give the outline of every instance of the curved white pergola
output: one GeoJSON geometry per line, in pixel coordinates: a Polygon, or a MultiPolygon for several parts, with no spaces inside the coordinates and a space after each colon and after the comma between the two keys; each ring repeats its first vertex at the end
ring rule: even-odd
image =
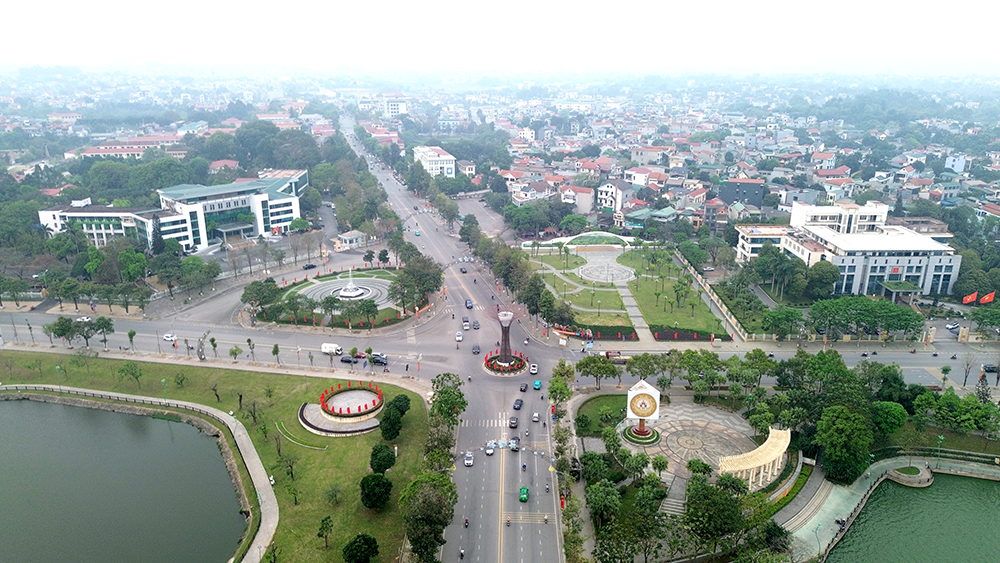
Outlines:
{"type": "Polygon", "coordinates": [[[746,480],[751,491],[760,488],[764,485],[764,478],[766,474],[768,483],[781,471],[784,451],[786,451],[790,442],[790,430],[780,430],[771,428],[767,439],[763,445],[750,452],[733,456],[720,457],[719,473],[727,473],[746,480]]]}

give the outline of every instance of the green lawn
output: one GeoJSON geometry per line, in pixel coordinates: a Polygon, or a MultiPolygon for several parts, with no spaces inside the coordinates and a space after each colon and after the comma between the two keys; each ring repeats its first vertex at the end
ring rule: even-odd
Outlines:
{"type": "MultiPolygon", "coordinates": [[[[615,287],[613,283],[595,282],[587,280],[572,272],[566,272],[559,274],[564,277],[579,284],[579,285],[589,287],[595,287],[598,289],[612,289],[615,287]]],[[[548,276],[547,281],[551,281],[552,276],[548,276]]],[[[560,279],[559,284],[563,283],[560,279]]]]}
{"type": "Polygon", "coordinates": [[[600,300],[600,307],[602,311],[602,317],[604,311],[623,311],[624,307],[620,295],[617,291],[600,290],[596,291],[592,298],[590,289],[581,290],[576,293],[567,293],[566,300],[579,307],[598,309],[598,300],[600,300]]]}
{"type": "Polygon", "coordinates": [[[618,256],[617,261],[618,263],[633,269],[637,274],[641,273],[648,276],[657,277],[660,273],[664,274],[675,275],[679,270],[675,267],[670,271],[666,266],[672,263],[669,258],[662,263],[653,265],[647,264],[643,270],[643,254],[641,250],[634,249],[626,252],[618,256]]]}
{"type": "Polygon", "coordinates": [[[625,312],[609,313],[602,310],[599,316],[597,312],[591,312],[575,311],[575,324],[579,327],[585,328],[592,325],[602,326],[613,326],[632,327],[632,322],[625,312]]]}
{"type": "Polygon", "coordinates": [[[588,262],[583,258],[574,254],[569,255],[568,260],[565,255],[561,256],[553,254],[554,255],[540,255],[532,257],[533,260],[545,263],[559,270],[563,270],[566,264],[569,266],[565,269],[573,269],[586,264],[588,262]]]}
{"type": "MultiPolygon", "coordinates": [[[[626,405],[627,397],[624,393],[614,395],[600,395],[592,398],[583,403],[577,411],[577,415],[586,414],[590,419],[590,424],[586,429],[577,428],[577,435],[581,436],[600,437],[603,427],[612,427],[622,420],[620,412],[626,405]],[[600,418],[601,407],[609,407],[614,415],[611,423],[607,424],[603,423],[600,418]]],[[[602,385],[615,385],[616,381],[602,381],[602,385]]],[[[586,381],[585,384],[592,384],[594,381],[586,381]]]]}
{"type": "Polygon", "coordinates": [[[632,280],[629,285],[648,324],[655,325],[677,326],[688,329],[707,332],[720,330],[717,318],[708,307],[698,296],[693,288],[681,306],[674,304],[672,312],[668,303],[664,312],[664,299],[675,299],[673,289],[674,281],[667,280],[659,298],[658,305],[655,291],[659,290],[660,285],[658,281],[650,280],[643,280],[637,284],[637,280],[632,280]],[[692,316],[691,302],[696,305],[692,316]]]}
{"type": "MultiPolygon", "coordinates": [[[[341,549],[356,533],[365,532],[377,538],[382,556],[379,561],[390,561],[401,545],[404,536],[402,517],[397,507],[399,493],[408,481],[420,472],[423,446],[427,432],[427,414],[421,396],[388,385],[379,384],[388,400],[401,392],[410,396],[412,409],[405,415],[402,433],[395,443],[399,448],[399,460],[386,475],[394,482],[392,499],[385,511],[374,513],[360,505],[358,483],[367,472],[370,449],[382,440],[378,432],[347,438],[325,438],[308,433],[297,421],[297,410],[303,402],[315,402],[323,389],[343,381],[218,368],[211,364],[183,365],[142,363],[141,389],[132,379],[117,383],[111,375],[123,360],[89,359],[89,368],[72,357],[62,355],[5,351],[0,358],[4,383],[45,383],[141,394],[202,403],[226,411],[239,411],[238,392],[243,394],[244,413],[250,403],[256,401],[263,406],[259,425],[255,427],[245,414],[238,415],[250,431],[265,467],[274,475],[280,511],[279,525],[274,539],[284,560],[300,562],[343,561],[341,549]],[[278,466],[274,435],[276,425],[282,425],[289,437],[305,444],[329,448],[325,450],[313,450],[295,444],[287,437],[282,439],[282,454],[297,456],[294,483],[278,466]],[[333,517],[334,529],[329,538],[330,550],[323,549],[323,540],[315,536],[323,516],[333,517]],[[340,502],[333,507],[326,502],[324,493],[332,484],[341,487],[340,502]],[[183,387],[178,387],[173,380],[180,373],[188,378],[183,387]],[[266,423],[270,432],[266,441],[258,428],[266,423]],[[299,492],[298,506],[294,504],[289,485],[299,492]],[[221,401],[217,402],[211,388],[216,385],[221,401]],[[66,376],[56,374],[55,365],[61,365],[66,376]],[[160,384],[161,378],[168,380],[165,390],[160,384]]],[[[251,489],[247,496],[256,497],[251,489]]]]}
{"type": "Polygon", "coordinates": [[[904,429],[892,434],[885,444],[889,446],[907,447],[904,442],[907,435],[915,432],[918,442],[914,446],[919,447],[936,448],[938,435],[945,436],[940,448],[948,450],[958,450],[1000,456],[1000,441],[984,439],[982,435],[962,434],[943,428],[927,426],[923,433],[916,431],[911,423],[907,422],[904,429]]]}

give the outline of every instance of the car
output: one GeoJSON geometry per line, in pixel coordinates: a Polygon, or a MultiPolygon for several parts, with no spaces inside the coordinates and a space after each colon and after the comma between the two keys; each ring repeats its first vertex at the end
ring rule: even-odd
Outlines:
{"type": "Polygon", "coordinates": [[[76,322],[91,322],[92,318],[88,316],[83,316],[76,318],[76,322]]]}
{"type": "Polygon", "coordinates": [[[354,355],[355,358],[361,359],[365,359],[368,355],[363,351],[357,351],[354,355]]]}
{"type": "Polygon", "coordinates": [[[317,268],[317,265],[313,264],[309,263],[311,264],[306,264],[303,266],[303,270],[309,270],[317,268]]]}
{"type": "Polygon", "coordinates": [[[476,321],[473,322],[472,328],[475,330],[481,329],[480,328],[480,324],[477,319],[476,321]]]}
{"type": "Polygon", "coordinates": [[[460,342],[463,341],[463,335],[461,331],[457,331],[455,335],[455,338],[456,342],[460,342]]]}
{"type": "Polygon", "coordinates": [[[485,454],[488,456],[492,456],[494,454],[497,444],[495,441],[491,441],[486,444],[485,454]]]}
{"type": "Polygon", "coordinates": [[[509,428],[517,428],[518,426],[518,417],[510,417],[509,422],[509,428]]]}
{"type": "Polygon", "coordinates": [[[998,365],[988,364],[983,364],[982,367],[982,371],[985,373],[997,373],[998,369],[998,365]]]}
{"type": "Polygon", "coordinates": [[[708,266],[704,267],[702,269],[703,272],[712,272],[715,270],[714,267],[708,266]]]}
{"type": "Polygon", "coordinates": [[[519,410],[522,408],[523,404],[523,400],[521,399],[516,399],[513,404],[513,409],[515,410],[519,410]]]}
{"type": "Polygon", "coordinates": [[[343,357],[342,355],[340,361],[343,363],[357,363],[358,361],[359,360],[348,355],[344,355],[343,357]]]}
{"type": "Polygon", "coordinates": [[[477,201],[481,203],[485,203],[486,201],[487,200],[482,198],[477,200],[477,201]]]}
{"type": "Polygon", "coordinates": [[[528,384],[527,383],[524,383],[520,384],[520,391],[522,392],[526,392],[528,388],[528,384]]]}
{"type": "Polygon", "coordinates": [[[421,234],[422,233],[418,230],[415,230],[414,232],[415,236],[420,236],[421,234]]]}
{"type": "Polygon", "coordinates": [[[539,380],[535,380],[533,386],[534,390],[540,390],[542,387],[542,382],[539,380]]]}
{"type": "Polygon", "coordinates": [[[508,443],[511,451],[518,452],[520,449],[520,438],[515,436],[510,439],[508,443]]]}
{"type": "Polygon", "coordinates": [[[419,206],[415,206],[417,205],[413,206],[414,211],[415,210],[419,210],[419,206]]]}
{"type": "Polygon", "coordinates": [[[380,354],[376,353],[371,355],[371,361],[373,365],[380,365],[387,366],[388,362],[388,357],[384,354],[380,354]]]}
{"type": "Polygon", "coordinates": [[[467,268],[461,266],[460,271],[462,274],[466,274],[467,272],[467,268]]]}
{"type": "Polygon", "coordinates": [[[473,303],[471,299],[466,299],[465,301],[465,305],[466,309],[472,309],[473,307],[473,303]]]}
{"type": "Polygon", "coordinates": [[[472,467],[474,464],[474,459],[472,451],[468,451],[465,456],[464,463],[465,467],[472,467]]]}
{"type": "Polygon", "coordinates": [[[961,325],[957,322],[952,322],[945,325],[946,329],[950,330],[954,330],[959,328],[960,326],[961,325]]]}
{"type": "Polygon", "coordinates": [[[163,340],[172,342],[177,340],[177,336],[173,333],[167,333],[163,335],[163,340]]]}
{"type": "Polygon", "coordinates": [[[520,502],[527,502],[529,497],[529,491],[528,487],[524,486],[523,485],[520,489],[520,491],[519,498],[520,502]]]}
{"type": "Polygon", "coordinates": [[[529,373],[533,375],[538,373],[538,365],[533,363],[531,363],[529,369],[529,373]]]}
{"type": "Polygon", "coordinates": [[[539,422],[540,418],[540,417],[539,413],[536,412],[532,414],[532,422],[539,422]]]}
{"type": "Polygon", "coordinates": [[[475,344],[473,347],[472,352],[475,356],[476,355],[480,354],[481,350],[480,346],[479,344],[475,344]]]}

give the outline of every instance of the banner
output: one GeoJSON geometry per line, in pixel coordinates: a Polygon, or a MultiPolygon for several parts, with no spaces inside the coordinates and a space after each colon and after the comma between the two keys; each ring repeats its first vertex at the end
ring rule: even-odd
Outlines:
{"type": "Polygon", "coordinates": [[[993,301],[995,296],[995,291],[994,291],[982,297],[980,301],[980,304],[985,304],[989,303],[993,301]]]}
{"type": "Polygon", "coordinates": [[[976,300],[978,296],[978,292],[975,292],[969,295],[968,295],[963,298],[963,304],[968,304],[975,301],[976,300]]]}

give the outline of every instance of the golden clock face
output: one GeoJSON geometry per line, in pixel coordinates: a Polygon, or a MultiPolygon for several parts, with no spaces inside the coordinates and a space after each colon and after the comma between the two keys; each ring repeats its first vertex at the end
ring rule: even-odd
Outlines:
{"type": "Polygon", "coordinates": [[[630,402],[630,406],[633,413],[640,418],[645,418],[651,416],[656,413],[657,404],[655,399],[647,393],[641,393],[634,395],[630,402]]]}

